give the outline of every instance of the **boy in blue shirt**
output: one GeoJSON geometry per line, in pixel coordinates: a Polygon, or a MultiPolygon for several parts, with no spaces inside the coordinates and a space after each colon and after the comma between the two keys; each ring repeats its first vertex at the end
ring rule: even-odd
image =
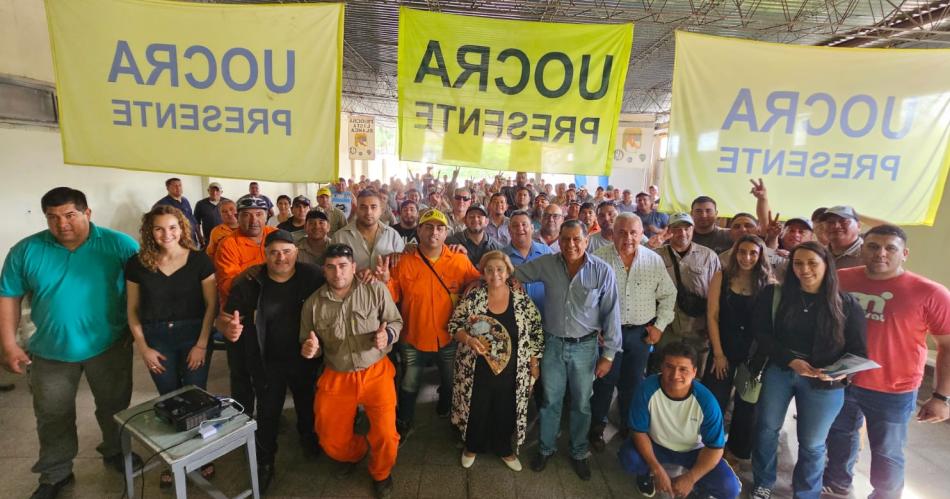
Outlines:
{"type": "Polygon", "coordinates": [[[626,470],[637,475],[637,487],[644,497],[653,497],[658,490],[674,497],[686,497],[695,489],[705,497],[710,496],[719,499],[733,499],[739,495],[741,484],[729,465],[722,459],[724,442],[722,414],[712,393],[696,380],[698,353],[691,345],[681,342],[667,344],[661,352],[661,373],[648,378],[637,387],[628,416],[633,436],[623,444],[618,454],[622,465],[626,470]],[[662,464],[672,464],[686,468],[686,472],[671,479],[662,464]]]}

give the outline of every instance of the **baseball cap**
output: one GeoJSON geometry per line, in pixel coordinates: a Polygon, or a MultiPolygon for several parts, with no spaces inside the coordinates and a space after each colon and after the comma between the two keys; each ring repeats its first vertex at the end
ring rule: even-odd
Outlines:
{"type": "Polygon", "coordinates": [[[446,226],[448,225],[448,221],[445,215],[440,211],[436,209],[429,209],[422,215],[418,222],[419,225],[422,225],[428,222],[436,222],[446,226]]]}
{"type": "Polygon", "coordinates": [[[245,195],[240,197],[236,203],[237,209],[239,211],[250,209],[258,209],[267,210],[268,208],[266,201],[263,198],[251,195],[245,195]]]}
{"type": "Polygon", "coordinates": [[[292,205],[301,205],[299,204],[305,205],[309,207],[311,204],[310,199],[303,195],[299,195],[294,198],[293,197],[292,205]]]}
{"type": "Polygon", "coordinates": [[[219,190],[222,190],[222,188],[220,184],[216,182],[212,182],[208,185],[208,189],[215,188],[219,190]]]}
{"type": "Polygon", "coordinates": [[[332,196],[332,193],[330,189],[326,187],[322,188],[317,191],[317,197],[325,195],[328,196],[332,196]]]}
{"type": "Polygon", "coordinates": [[[272,232],[266,236],[265,241],[265,247],[270,245],[275,242],[286,242],[294,245],[294,239],[291,233],[285,230],[279,229],[272,232]]]}
{"type": "Polygon", "coordinates": [[[329,221],[326,213],[320,210],[312,210],[307,213],[306,220],[308,221],[314,219],[318,219],[326,221],[329,221]]]}
{"type": "Polygon", "coordinates": [[[668,224],[671,227],[677,224],[682,223],[687,223],[691,225],[695,225],[693,218],[689,214],[685,213],[675,213],[670,216],[668,224]]]}
{"type": "Polygon", "coordinates": [[[808,218],[804,217],[794,217],[786,220],[785,224],[786,226],[792,223],[799,223],[806,226],[808,229],[813,231],[814,229],[812,221],[808,218]]]}
{"type": "Polygon", "coordinates": [[[474,211],[478,211],[482,213],[483,215],[487,217],[488,215],[487,211],[484,206],[483,206],[479,204],[473,204],[469,206],[469,207],[466,211],[466,216],[469,212],[474,211]]]}
{"type": "Polygon", "coordinates": [[[819,216],[819,221],[825,221],[829,216],[834,215],[843,218],[849,218],[858,222],[858,216],[853,207],[844,205],[838,205],[830,208],[819,216]]]}

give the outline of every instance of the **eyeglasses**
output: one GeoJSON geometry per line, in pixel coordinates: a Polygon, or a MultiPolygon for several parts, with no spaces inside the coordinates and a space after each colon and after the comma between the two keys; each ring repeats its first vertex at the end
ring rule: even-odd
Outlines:
{"type": "Polygon", "coordinates": [[[455,197],[454,195],[454,199],[458,201],[468,201],[472,198],[469,197],[461,196],[456,195],[455,197]]]}
{"type": "Polygon", "coordinates": [[[325,258],[338,257],[348,257],[352,258],[354,256],[352,248],[348,245],[344,244],[331,244],[326,248],[325,255],[324,253],[325,258]]]}
{"type": "Polygon", "coordinates": [[[542,218],[560,218],[564,216],[562,214],[550,213],[546,213],[542,215],[542,218]]]}

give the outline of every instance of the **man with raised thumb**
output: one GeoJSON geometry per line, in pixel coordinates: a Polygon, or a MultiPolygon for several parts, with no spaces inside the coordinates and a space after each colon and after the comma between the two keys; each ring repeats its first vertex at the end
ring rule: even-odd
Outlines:
{"type": "Polygon", "coordinates": [[[301,355],[306,358],[325,357],[325,369],[317,383],[317,392],[314,403],[315,429],[324,452],[333,459],[345,463],[357,463],[369,452],[369,472],[373,480],[377,497],[386,498],[392,494],[393,484],[391,470],[395,464],[399,442],[396,423],[395,367],[387,356],[402,329],[402,319],[387,288],[377,281],[365,283],[355,278],[356,270],[352,248],[344,244],[331,244],[326,250],[324,268],[326,283],[304,302],[300,322],[301,355]],[[366,437],[354,434],[353,427],[358,405],[363,405],[371,427],[366,437]]]}
{"type": "Polygon", "coordinates": [[[310,331],[309,335],[307,339],[302,345],[301,351],[301,355],[305,358],[310,359],[314,358],[319,352],[319,348],[320,349],[318,340],[314,331],[310,331]]]}
{"type": "Polygon", "coordinates": [[[240,314],[238,310],[234,310],[233,314],[226,314],[222,312],[219,319],[219,324],[226,326],[220,330],[223,336],[230,342],[237,342],[243,331],[243,326],[241,323],[240,314]]]}
{"type": "Polygon", "coordinates": [[[263,494],[275,475],[275,459],[278,448],[277,436],[287,390],[293,395],[299,441],[305,453],[315,457],[320,452],[313,428],[313,398],[319,363],[302,358],[299,353],[298,329],[303,301],[325,283],[316,266],[297,261],[297,249],[292,234],[282,229],[270,233],[264,238],[265,264],[251,266],[234,278],[233,285],[216,324],[248,371],[257,397],[256,418],[259,426],[256,434],[259,487],[263,494]]]}

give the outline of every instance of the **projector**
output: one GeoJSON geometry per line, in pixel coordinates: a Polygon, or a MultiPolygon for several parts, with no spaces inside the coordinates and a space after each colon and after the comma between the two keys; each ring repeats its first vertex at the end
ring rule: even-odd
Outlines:
{"type": "Polygon", "coordinates": [[[179,431],[188,431],[198,426],[204,421],[220,417],[223,407],[220,401],[208,392],[196,387],[192,388],[175,396],[155,403],[154,408],[156,415],[179,431]]]}

